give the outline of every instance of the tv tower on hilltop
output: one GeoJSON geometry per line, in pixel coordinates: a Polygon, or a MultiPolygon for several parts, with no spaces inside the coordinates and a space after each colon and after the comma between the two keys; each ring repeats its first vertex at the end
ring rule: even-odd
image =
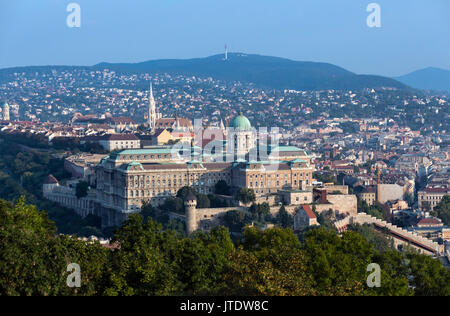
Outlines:
{"type": "Polygon", "coordinates": [[[224,60],[227,61],[228,59],[228,48],[226,44],[225,47],[225,56],[224,60]]]}

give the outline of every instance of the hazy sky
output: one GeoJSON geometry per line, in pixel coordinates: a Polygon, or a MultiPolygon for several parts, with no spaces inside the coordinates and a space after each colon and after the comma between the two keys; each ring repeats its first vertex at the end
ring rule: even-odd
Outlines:
{"type": "Polygon", "coordinates": [[[151,59],[203,57],[223,52],[225,43],[234,51],[284,57],[299,60],[329,62],[358,73],[367,73],[393,76],[430,66],[450,69],[450,0],[212,0],[0,0],[0,68],[30,65],[92,65],[102,61],[115,62],[137,62],[151,59]],[[81,6],[81,28],[69,28],[66,24],[66,6],[73,1],[81,6]],[[381,5],[381,28],[368,28],[366,6],[373,1],[381,5]]]}

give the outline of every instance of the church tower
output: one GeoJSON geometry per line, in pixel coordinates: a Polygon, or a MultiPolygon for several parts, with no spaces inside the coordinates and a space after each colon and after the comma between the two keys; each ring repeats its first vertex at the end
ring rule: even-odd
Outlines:
{"type": "Polygon", "coordinates": [[[156,105],[153,94],[152,83],[150,83],[150,89],[149,104],[148,123],[150,129],[153,133],[155,131],[156,127],[157,114],[156,111],[156,105]]]}
{"type": "Polygon", "coordinates": [[[3,120],[6,121],[10,121],[10,110],[9,106],[7,102],[6,101],[3,105],[2,111],[3,115],[1,116],[3,116],[3,120]]]}

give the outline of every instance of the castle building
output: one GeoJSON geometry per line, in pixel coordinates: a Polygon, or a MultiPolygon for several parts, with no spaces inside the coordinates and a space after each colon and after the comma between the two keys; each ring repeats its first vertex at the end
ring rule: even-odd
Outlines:
{"type": "Polygon", "coordinates": [[[231,142],[234,154],[238,157],[243,157],[250,152],[250,150],[256,146],[255,134],[252,128],[250,121],[241,113],[236,117],[235,117],[230,125],[228,132],[228,138],[231,142]]]}
{"type": "MultiPolygon", "coordinates": [[[[193,188],[199,193],[206,194],[213,193],[216,184],[223,179],[231,188],[234,193],[243,187],[253,189],[258,196],[277,194],[282,190],[292,190],[303,191],[311,188],[314,168],[309,157],[304,150],[291,146],[270,146],[263,149],[268,151],[267,159],[256,161],[241,159],[226,161],[213,161],[203,156],[203,152],[193,155],[184,156],[182,150],[176,147],[161,146],[142,149],[127,149],[114,152],[102,159],[100,163],[95,167],[95,175],[91,177],[93,189],[90,190],[96,212],[100,213],[102,218],[102,226],[118,226],[129,214],[139,212],[144,203],[150,203],[155,206],[163,204],[167,198],[174,197],[181,188],[188,186],[193,188]]],[[[233,148],[237,149],[238,153],[244,156],[256,147],[256,136],[253,132],[250,122],[241,113],[231,124],[229,131],[234,139],[233,148]]],[[[48,196],[52,196],[52,190],[61,191],[53,187],[43,187],[48,196]]]]}

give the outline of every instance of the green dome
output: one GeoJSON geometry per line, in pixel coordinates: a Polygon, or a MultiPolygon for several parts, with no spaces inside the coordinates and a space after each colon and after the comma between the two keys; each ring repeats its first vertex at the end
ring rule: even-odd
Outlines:
{"type": "Polygon", "coordinates": [[[252,129],[251,124],[249,120],[241,113],[240,112],[239,116],[235,117],[232,122],[230,126],[230,127],[235,129],[238,130],[242,130],[247,131],[252,129]]]}

